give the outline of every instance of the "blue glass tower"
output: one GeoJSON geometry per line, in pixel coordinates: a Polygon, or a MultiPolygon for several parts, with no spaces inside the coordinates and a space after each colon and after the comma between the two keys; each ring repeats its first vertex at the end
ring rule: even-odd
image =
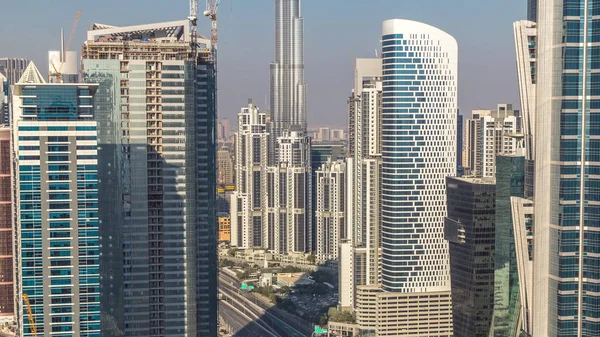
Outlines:
{"type": "Polygon", "coordinates": [[[17,273],[20,277],[17,286],[19,297],[27,294],[34,321],[29,320],[27,302],[23,300],[18,302],[18,319],[21,336],[33,336],[32,326],[35,321],[37,336],[84,337],[100,337],[100,298],[98,192],[97,132],[93,112],[93,97],[98,86],[94,84],[46,84],[32,62],[13,91],[14,121],[13,134],[16,163],[17,255],[17,273]]]}
{"type": "Polygon", "coordinates": [[[535,201],[533,273],[533,336],[568,336],[585,337],[598,336],[600,329],[600,74],[600,0],[547,0],[538,2],[537,68],[535,146],[535,182],[534,193],[535,201]]]}

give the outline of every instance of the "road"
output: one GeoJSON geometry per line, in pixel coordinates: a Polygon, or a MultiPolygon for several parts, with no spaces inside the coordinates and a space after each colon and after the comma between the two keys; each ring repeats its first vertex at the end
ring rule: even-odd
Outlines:
{"type": "Polygon", "coordinates": [[[225,301],[220,301],[219,306],[219,313],[223,321],[226,322],[226,329],[231,335],[239,337],[272,337],[275,335],[264,329],[261,325],[250,318],[245,316],[236,310],[225,301]]]}
{"type": "Polygon", "coordinates": [[[240,281],[225,273],[219,273],[219,291],[228,301],[238,308],[243,308],[259,318],[260,322],[273,332],[278,336],[283,336],[302,337],[311,336],[313,329],[311,324],[297,317],[273,308],[272,304],[268,304],[260,300],[253,294],[240,291],[240,281]]]}

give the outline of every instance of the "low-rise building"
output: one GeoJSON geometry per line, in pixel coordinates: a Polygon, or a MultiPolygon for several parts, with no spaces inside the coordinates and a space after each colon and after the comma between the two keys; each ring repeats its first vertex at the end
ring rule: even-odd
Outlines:
{"type": "Polygon", "coordinates": [[[290,287],[299,286],[304,286],[316,284],[314,280],[310,279],[306,273],[281,273],[277,275],[277,284],[281,286],[286,286],[290,287]]]}

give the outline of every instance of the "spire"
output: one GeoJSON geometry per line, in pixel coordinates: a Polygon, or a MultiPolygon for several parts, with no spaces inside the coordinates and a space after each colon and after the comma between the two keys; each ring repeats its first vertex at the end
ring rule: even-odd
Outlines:
{"type": "Polygon", "coordinates": [[[37,68],[34,64],[33,60],[32,63],[31,61],[25,70],[24,70],[23,74],[18,82],[19,83],[28,83],[41,84],[45,84],[46,82],[37,68]]]}

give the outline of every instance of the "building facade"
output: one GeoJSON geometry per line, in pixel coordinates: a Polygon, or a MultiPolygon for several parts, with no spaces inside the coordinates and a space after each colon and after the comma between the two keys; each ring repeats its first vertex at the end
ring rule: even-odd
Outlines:
{"type": "Polygon", "coordinates": [[[342,160],[336,161],[328,160],[316,173],[316,192],[315,213],[316,241],[315,254],[317,261],[323,262],[330,261],[338,261],[339,247],[343,239],[346,239],[347,227],[345,207],[346,207],[346,163],[342,160]]]}
{"type": "Polygon", "coordinates": [[[447,203],[448,211],[445,224],[445,237],[449,242],[451,276],[452,284],[452,297],[454,337],[488,337],[492,320],[494,304],[494,259],[496,200],[494,178],[461,178],[447,177],[447,203]]]}
{"type": "Polygon", "coordinates": [[[600,141],[597,136],[600,125],[599,95],[600,79],[596,74],[600,69],[597,52],[597,36],[600,32],[597,22],[598,2],[589,0],[575,2],[559,0],[538,1],[536,60],[537,82],[536,86],[535,151],[535,205],[533,279],[533,336],[596,336],[600,330],[600,294],[598,290],[600,257],[597,251],[600,244],[600,237],[597,230],[600,226],[600,204],[596,201],[600,195],[596,187],[600,182],[600,178],[596,174],[600,169],[599,147],[600,141]]]}
{"type": "Polygon", "coordinates": [[[519,285],[514,228],[512,218],[511,201],[512,197],[524,198],[525,194],[525,156],[512,156],[498,155],[496,159],[496,196],[495,207],[496,211],[494,257],[495,261],[494,282],[494,296],[493,317],[490,336],[505,337],[518,337],[520,332],[521,302],[519,291],[519,285]]]}
{"type": "Polygon", "coordinates": [[[216,194],[215,104],[216,100],[215,74],[208,40],[198,38],[197,56],[192,53],[188,20],[124,27],[118,27],[94,23],[90,25],[86,41],[82,47],[83,80],[100,84],[97,95],[96,118],[99,124],[98,134],[100,169],[100,218],[103,224],[100,229],[103,251],[101,264],[103,336],[213,336],[217,334],[216,245],[217,241],[216,194]]]}
{"type": "Polygon", "coordinates": [[[13,187],[11,171],[12,163],[11,137],[10,128],[4,126],[0,126],[0,321],[8,320],[11,321],[14,319],[14,306],[15,300],[14,285],[14,267],[13,250],[14,244],[13,221],[14,217],[13,212],[13,187]]]}
{"type": "MultiPolygon", "coordinates": [[[[440,313],[436,306],[446,302],[441,296],[450,301],[450,281],[448,247],[443,231],[446,208],[445,177],[456,175],[456,135],[458,56],[457,42],[452,36],[434,27],[418,22],[397,19],[384,21],[382,43],[383,82],[382,91],[382,143],[381,196],[382,288],[387,294],[380,295],[386,303],[381,314],[388,323],[395,307],[388,302],[411,296],[418,296],[423,301],[431,300],[432,305],[427,307],[433,312],[440,313]]],[[[439,328],[440,336],[451,335],[451,317],[440,315],[430,315],[427,320],[421,320],[416,312],[410,312],[402,318],[409,324],[414,323],[415,336],[421,336],[423,325],[439,328]]],[[[403,334],[401,327],[391,328],[380,326],[389,334],[403,334]]]]}
{"type": "Polygon", "coordinates": [[[20,278],[16,288],[18,297],[17,308],[20,336],[34,336],[33,323],[25,313],[31,308],[37,330],[37,336],[78,336],[101,337],[100,288],[100,263],[97,123],[94,119],[94,97],[98,84],[47,84],[33,63],[29,63],[19,82],[13,88],[13,150],[16,161],[15,172],[17,228],[17,274],[20,278]]]}
{"type": "Polygon", "coordinates": [[[236,135],[236,145],[235,166],[237,186],[231,200],[232,232],[231,244],[241,249],[252,248],[269,248],[268,241],[270,235],[266,217],[267,186],[268,140],[269,135],[266,128],[266,114],[262,112],[250,101],[248,107],[242,108],[238,116],[238,131],[236,135]]]}

